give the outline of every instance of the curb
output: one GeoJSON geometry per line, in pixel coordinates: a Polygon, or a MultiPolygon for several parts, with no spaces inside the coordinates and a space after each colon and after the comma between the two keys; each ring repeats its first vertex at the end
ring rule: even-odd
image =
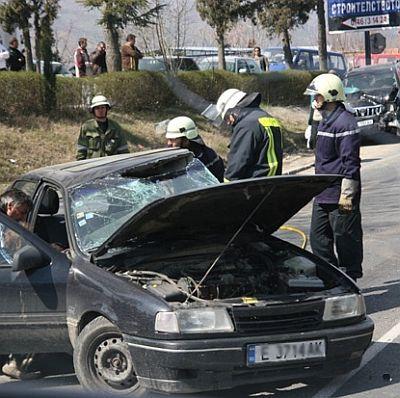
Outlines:
{"type": "Polygon", "coordinates": [[[315,163],[313,162],[305,165],[288,171],[282,174],[285,175],[294,175],[298,173],[309,169],[313,167],[314,167],[315,163]]]}

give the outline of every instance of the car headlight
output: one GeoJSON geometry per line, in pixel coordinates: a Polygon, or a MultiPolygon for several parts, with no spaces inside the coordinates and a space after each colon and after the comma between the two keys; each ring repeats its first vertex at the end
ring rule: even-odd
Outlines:
{"type": "Polygon", "coordinates": [[[183,309],[172,312],[161,312],[157,313],[155,323],[155,329],[157,332],[178,333],[186,334],[187,333],[210,333],[233,332],[234,328],[230,317],[225,308],[199,308],[195,309],[183,309]]]}
{"type": "Polygon", "coordinates": [[[365,315],[365,305],[363,296],[358,294],[354,294],[350,295],[328,298],[325,301],[325,307],[323,317],[323,321],[329,321],[342,319],[360,316],[365,315]]]}

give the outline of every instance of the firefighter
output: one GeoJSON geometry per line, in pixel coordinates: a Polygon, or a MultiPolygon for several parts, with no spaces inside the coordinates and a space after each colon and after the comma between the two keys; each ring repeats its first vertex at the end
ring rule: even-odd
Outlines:
{"type": "Polygon", "coordinates": [[[333,74],[322,74],[315,78],[308,87],[304,94],[314,96],[313,106],[322,114],[322,119],[318,127],[315,154],[315,174],[340,174],[344,176],[343,180],[329,187],[316,197],[314,201],[311,224],[310,239],[312,250],[315,254],[334,265],[345,269],[347,274],[355,280],[362,277],[363,248],[360,203],[361,188],[360,179],[360,143],[361,139],[355,116],[345,107],[345,97],[343,84],[340,78],[333,74]],[[334,250],[336,245],[336,257],[334,250]]]}
{"type": "Polygon", "coordinates": [[[250,178],[262,177],[278,175],[282,173],[282,136],[281,127],[278,121],[263,110],[259,106],[261,102],[261,93],[246,93],[237,89],[228,89],[221,94],[216,105],[216,114],[222,118],[232,129],[232,134],[230,142],[227,165],[225,173],[225,180],[228,181],[250,178]]]}
{"type": "Polygon", "coordinates": [[[215,151],[206,145],[198,132],[197,126],[191,118],[184,116],[179,116],[169,121],[166,130],[167,147],[186,148],[192,152],[196,158],[200,160],[219,181],[223,183],[224,169],[224,165],[222,160],[215,151]]]}
{"type": "Polygon", "coordinates": [[[102,95],[96,95],[91,102],[90,111],[94,114],[94,118],[87,121],[81,126],[80,132],[77,144],[77,160],[101,157],[129,152],[125,136],[119,124],[115,122],[107,117],[108,112],[111,106],[106,97],[102,95]]]}

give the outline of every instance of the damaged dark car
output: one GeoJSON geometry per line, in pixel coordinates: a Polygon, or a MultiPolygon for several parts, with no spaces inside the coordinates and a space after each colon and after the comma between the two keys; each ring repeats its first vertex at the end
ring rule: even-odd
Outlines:
{"type": "Polygon", "coordinates": [[[345,87],[345,91],[348,102],[355,111],[358,125],[364,137],[370,136],[379,132],[388,132],[396,135],[400,135],[400,104],[399,81],[399,63],[386,63],[388,64],[372,65],[354,69],[348,72],[344,81],[345,87]]]}
{"type": "Polygon", "coordinates": [[[34,208],[29,216],[30,231],[0,214],[1,231],[14,234],[13,245],[2,244],[0,248],[12,261],[0,264],[2,318],[0,343],[1,353],[62,352],[73,353],[76,375],[84,388],[119,393],[131,393],[149,390],[182,393],[232,388],[236,386],[313,377],[330,377],[356,368],[371,340],[374,324],[366,314],[363,296],[355,283],[341,271],[310,253],[272,235],[276,230],[326,187],[341,180],[339,176],[293,176],[264,178],[220,184],[207,169],[186,150],[167,149],[136,154],[126,154],[47,167],[30,172],[14,182],[13,187],[21,189],[33,198],[34,208]]]}

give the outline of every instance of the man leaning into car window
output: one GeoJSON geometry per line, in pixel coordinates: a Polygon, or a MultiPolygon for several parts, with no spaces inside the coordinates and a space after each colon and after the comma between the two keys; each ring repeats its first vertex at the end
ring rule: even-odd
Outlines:
{"type": "MultiPolygon", "coordinates": [[[[16,221],[24,225],[28,214],[32,207],[32,201],[23,191],[16,189],[11,189],[0,195],[0,211],[16,221]]],[[[17,379],[33,379],[41,376],[41,372],[37,371],[32,372],[28,369],[32,364],[33,358],[33,354],[23,355],[18,355],[10,354],[8,361],[2,368],[2,372],[8,376],[17,379]]],[[[21,243],[20,239],[10,231],[6,231],[2,225],[0,225],[0,262],[11,264],[12,260],[12,255],[19,247],[21,243]]]]}
{"type": "Polygon", "coordinates": [[[77,145],[77,152],[76,159],[79,160],[102,157],[129,152],[127,142],[124,134],[119,124],[111,120],[107,116],[108,112],[111,107],[110,103],[106,97],[102,95],[97,95],[91,100],[90,112],[94,114],[94,119],[87,120],[81,127],[77,145]]]}

